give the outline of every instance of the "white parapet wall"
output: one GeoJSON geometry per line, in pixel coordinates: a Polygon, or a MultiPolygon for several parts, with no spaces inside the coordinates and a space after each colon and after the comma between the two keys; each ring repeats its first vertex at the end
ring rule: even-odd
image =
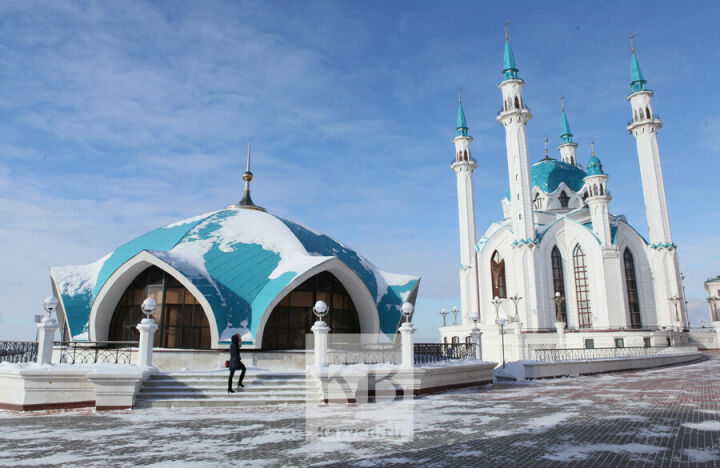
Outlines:
{"type": "Polygon", "coordinates": [[[411,368],[388,364],[375,364],[333,365],[322,368],[309,368],[308,373],[320,381],[323,395],[323,400],[327,403],[360,403],[371,401],[380,396],[392,397],[401,395],[414,396],[460,388],[484,385],[492,382],[494,369],[498,363],[472,360],[464,360],[411,368]]]}
{"type": "Polygon", "coordinates": [[[498,368],[495,372],[496,379],[523,380],[575,376],[649,368],[693,362],[700,359],[704,356],[698,350],[689,349],[684,352],[664,353],[650,356],[564,361],[519,361],[508,363],[505,368],[498,368]]]}

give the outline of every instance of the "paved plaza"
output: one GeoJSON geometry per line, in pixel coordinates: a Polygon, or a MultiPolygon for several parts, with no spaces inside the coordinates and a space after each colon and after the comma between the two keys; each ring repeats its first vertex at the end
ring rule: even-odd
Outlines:
{"type": "Polygon", "coordinates": [[[399,403],[387,402],[365,405],[313,406],[307,410],[302,406],[122,411],[96,414],[89,410],[38,414],[0,413],[0,466],[46,465],[87,466],[153,465],[158,466],[300,466],[325,464],[331,466],[554,466],[566,464],[577,466],[720,466],[720,354],[708,354],[706,360],[692,364],[659,369],[516,384],[499,384],[423,397],[406,404],[408,420],[412,420],[412,437],[350,437],[345,440],[312,439],[305,416],[330,426],[357,421],[373,421],[380,425],[399,403]]]}

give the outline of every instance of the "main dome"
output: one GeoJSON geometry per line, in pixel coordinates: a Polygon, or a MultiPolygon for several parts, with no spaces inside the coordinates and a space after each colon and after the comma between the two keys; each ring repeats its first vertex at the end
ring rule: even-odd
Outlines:
{"type": "Polygon", "coordinates": [[[240,333],[245,341],[254,342],[262,318],[280,295],[285,295],[292,283],[308,272],[322,270],[325,264],[351,272],[345,275],[364,288],[363,295],[371,298],[380,332],[393,336],[401,319],[400,305],[410,297],[414,300],[420,277],[385,273],[353,250],[329,237],[294,222],[257,210],[231,207],[222,210],[183,220],[151,231],[121,246],[108,255],[90,265],[51,268],[51,276],[65,314],[71,338],[78,340],[98,339],[91,331],[99,297],[105,296],[118,276],[141,256],[162,265],[189,280],[211,308],[217,332],[217,342],[226,342],[234,333],[240,333]]]}
{"type": "MultiPolygon", "coordinates": [[[[552,193],[556,191],[562,181],[573,191],[577,193],[581,190],[584,185],[584,179],[587,175],[585,171],[574,165],[556,159],[548,158],[539,161],[532,165],[530,169],[532,187],[537,188],[546,193],[552,193]]],[[[510,199],[510,193],[509,189],[505,198],[510,199]]]]}

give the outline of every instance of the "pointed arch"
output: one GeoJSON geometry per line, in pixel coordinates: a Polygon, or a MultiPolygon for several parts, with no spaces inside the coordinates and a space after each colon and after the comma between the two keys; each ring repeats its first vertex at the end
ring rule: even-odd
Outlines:
{"type": "Polygon", "coordinates": [[[636,279],[634,258],[629,248],[626,248],[623,255],[628,303],[630,318],[630,324],[632,328],[641,328],[640,304],[637,283],[636,279]]]}
{"type": "Polygon", "coordinates": [[[566,192],[562,190],[559,196],[559,200],[561,208],[567,208],[569,203],[569,198],[566,192]]]}
{"type": "Polygon", "coordinates": [[[505,262],[497,250],[496,250],[491,257],[491,270],[492,292],[493,297],[507,298],[506,276],[505,267],[505,262]]]}
{"type": "Polygon", "coordinates": [[[646,118],[649,119],[651,119],[651,114],[648,106],[647,108],[646,106],[645,110],[646,114],[646,118]]]}
{"type": "MultiPolygon", "coordinates": [[[[562,257],[558,248],[554,246],[551,253],[551,261],[553,277],[553,290],[551,296],[554,298],[557,292],[563,297],[566,297],[564,283],[563,264],[562,257]]],[[[561,319],[560,321],[567,323],[566,306],[565,301],[562,301],[559,305],[555,304],[556,319],[561,319]]]]}
{"type": "Polygon", "coordinates": [[[586,257],[580,245],[581,244],[577,244],[573,252],[574,273],[576,300],[578,312],[578,320],[580,328],[588,328],[592,327],[592,317],[590,301],[588,275],[586,257]]]}
{"type": "Polygon", "coordinates": [[[603,184],[600,184],[599,187],[599,195],[604,195],[603,184]]]}
{"type": "Polygon", "coordinates": [[[516,96],[514,99],[514,107],[517,109],[521,108],[520,107],[520,105],[518,97],[516,96]]]}

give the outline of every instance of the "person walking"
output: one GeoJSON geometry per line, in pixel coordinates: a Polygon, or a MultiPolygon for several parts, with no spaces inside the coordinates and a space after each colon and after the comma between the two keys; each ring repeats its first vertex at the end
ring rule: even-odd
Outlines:
{"type": "Polygon", "coordinates": [[[235,371],[239,369],[241,372],[238,383],[238,387],[244,387],[242,382],[246,372],[246,366],[241,362],[240,352],[241,342],[239,334],[234,334],[231,339],[229,367],[230,373],[228,383],[228,393],[234,393],[232,387],[232,383],[235,371]]]}

